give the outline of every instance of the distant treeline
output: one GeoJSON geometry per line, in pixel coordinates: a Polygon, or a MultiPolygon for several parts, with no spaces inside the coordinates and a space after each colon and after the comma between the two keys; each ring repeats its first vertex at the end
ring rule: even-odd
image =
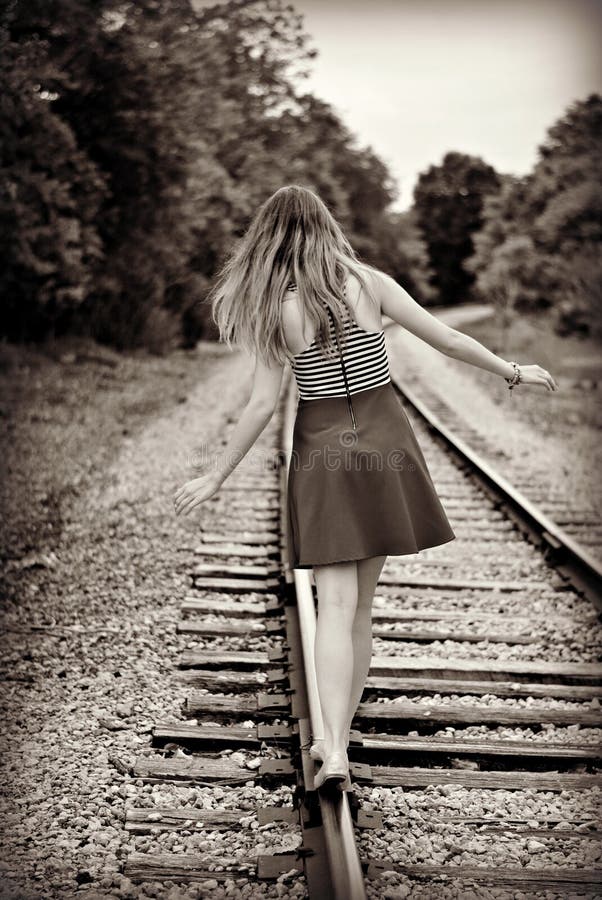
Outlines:
{"type": "Polygon", "coordinates": [[[141,345],[160,352],[176,345],[192,346],[199,337],[215,337],[207,305],[202,303],[214,273],[262,200],[285,183],[302,183],[316,190],[332,209],[362,258],[390,273],[423,304],[492,300],[506,309],[550,309],[559,329],[596,331],[600,305],[600,129],[602,101],[596,94],[575,105],[550,130],[533,171],[526,179],[502,175],[478,158],[451,152],[420,176],[409,213],[390,212],[397,190],[388,169],[371,148],[361,147],[329,105],[299,88],[315,54],[299,15],[281,0],[238,0],[198,9],[191,0],[95,0],[4,0],[0,28],[0,125],[2,180],[0,187],[0,332],[11,341],[34,341],[69,333],[85,334],[122,349],[141,345]]]}
{"type": "Polygon", "coordinates": [[[538,159],[530,174],[522,178],[485,171],[482,161],[454,153],[446,155],[442,165],[421,176],[415,195],[421,229],[429,248],[430,260],[437,273],[441,299],[451,302],[462,297],[462,292],[469,292],[471,297],[496,304],[509,318],[514,310],[532,312],[547,310],[558,333],[602,336],[602,188],[600,182],[602,154],[602,97],[591,94],[586,100],[572,104],[562,118],[552,125],[538,151],[538,159]],[[429,220],[429,209],[437,214],[429,220]],[[489,177],[491,188],[485,188],[489,177]]]}

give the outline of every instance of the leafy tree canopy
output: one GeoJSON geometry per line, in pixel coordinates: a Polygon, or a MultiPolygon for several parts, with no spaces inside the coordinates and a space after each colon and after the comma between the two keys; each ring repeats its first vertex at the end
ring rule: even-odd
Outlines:
{"type": "Polygon", "coordinates": [[[4,251],[7,264],[2,275],[2,328],[14,340],[79,329],[118,347],[158,344],[212,334],[207,310],[199,304],[218,265],[245,227],[259,202],[284,183],[300,182],[316,189],[331,207],[361,255],[417,285],[425,283],[420,249],[405,254],[395,233],[398,222],[387,210],[396,192],[387,169],[370,148],[360,148],[330,106],[298,88],[315,54],[298,13],[280,0],[237,0],[197,10],[189,0],[96,0],[15,0],[4,8],[2,39],[4,84],[2,130],[6,187],[0,200],[0,215],[7,224],[4,251]]]}

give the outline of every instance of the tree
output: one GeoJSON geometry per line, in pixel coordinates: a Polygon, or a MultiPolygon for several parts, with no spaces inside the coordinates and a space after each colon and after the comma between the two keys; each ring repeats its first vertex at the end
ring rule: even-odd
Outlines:
{"type": "Polygon", "coordinates": [[[213,336],[208,310],[201,302],[216,269],[264,197],[286,183],[301,182],[318,191],[342,223],[363,258],[392,268],[405,266],[388,207],[395,194],[388,170],[370,148],[362,148],[328,104],[300,91],[297,76],[315,55],[298,14],[281,0],[236,0],[196,10],[188,0],[139,0],[134,4],[115,0],[31,0],[27,3],[14,0],[6,18],[13,107],[30,110],[28,140],[20,127],[13,132],[14,153],[26,174],[42,157],[46,134],[57,135],[60,185],[40,213],[35,194],[6,192],[1,215],[15,230],[14,248],[23,244],[21,224],[32,231],[43,218],[48,249],[54,246],[66,265],[53,273],[12,250],[11,283],[24,286],[13,307],[3,309],[4,331],[19,309],[30,333],[41,336],[48,327],[41,307],[64,304],[56,328],[88,332],[118,347],[168,345],[180,339],[191,345],[202,335],[213,336]],[[53,101],[31,107],[33,84],[21,84],[27,68],[27,47],[34,42],[44,58],[34,75],[41,94],[53,101]]]}
{"type": "Polygon", "coordinates": [[[422,304],[427,305],[435,303],[437,299],[437,293],[431,284],[433,273],[429,266],[428,252],[417,223],[415,210],[411,209],[402,213],[389,212],[373,235],[378,248],[378,256],[373,260],[375,265],[385,271],[399,283],[422,304]]]}
{"type": "Polygon", "coordinates": [[[464,260],[473,254],[472,235],[481,228],[484,197],[500,189],[500,178],[493,168],[478,158],[455,152],[448,152],[440,165],[432,166],[425,172],[420,174],[414,192],[414,203],[418,222],[428,249],[430,263],[434,272],[433,285],[438,291],[440,302],[448,304],[463,302],[468,298],[474,278],[463,266],[464,260]]]}
{"type": "Polygon", "coordinates": [[[505,178],[500,193],[487,198],[483,210],[483,227],[474,237],[475,254],[464,264],[476,277],[476,287],[482,298],[505,297],[503,303],[517,309],[535,311],[552,308],[557,326],[562,332],[600,333],[600,243],[602,239],[602,191],[598,182],[602,152],[602,97],[592,95],[585,100],[572,104],[564,116],[550,128],[538,152],[538,160],[532,172],[522,179],[505,178]],[[513,278],[511,291],[503,260],[512,261],[513,278]]]}
{"type": "Polygon", "coordinates": [[[58,75],[49,62],[45,43],[31,37],[19,45],[11,41],[7,29],[0,27],[0,70],[3,87],[0,103],[1,113],[2,180],[0,194],[0,252],[3,262],[0,272],[1,316],[4,334],[13,340],[35,339],[62,329],[64,321],[83,303],[92,285],[94,263],[103,260],[102,244],[96,225],[99,207],[107,195],[107,184],[98,168],[79,148],[73,130],[53,113],[53,95],[41,86],[58,75]]]}

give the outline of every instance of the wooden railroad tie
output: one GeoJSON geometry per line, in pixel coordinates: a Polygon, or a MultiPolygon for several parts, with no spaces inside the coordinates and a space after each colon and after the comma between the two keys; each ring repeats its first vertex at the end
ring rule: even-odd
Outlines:
{"type": "MultiPolygon", "coordinates": [[[[379,766],[350,762],[350,771],[354,781],[376,786],[414,788],[457,784],[468,789],[549,791],[554,792],[602,788],[602,774],[526,771],[483,771],[471,769],[379,766]]],[[[132,766],[132,776],[147,782],[225,783],[240,784],[264,778],[283,780],[295,779],[298,773],[290,758],[264,758],[253,768],[246,769],[228,758],[198,755],[164,759],[158,755],[153,758],[139,757],[132,766]]]]}
{"type": "MultiPolygon", "coordinates": [[[[495,738],[466,738],[461,735],[439,736],[415,736],[381,733],[377,734],[354,732],[356,739],[350,744],[349,755],[352,760],[410,755],[423,756],[497,758],[516,759],[527,765],[530,760],[552,766],[559,760],[578,762],[598,761],[602,753],[602,747],[598,744],[579,743],[573,740],[549,742],[495,738]]],[[[289,726],[266,723],[250,727],[232,725],[226,726],[197,724],[193,725],[185,723],[160,723],[153,728],[153,742],[161,745],[174,742],[181,746],[197,748],[202,747],[217,749],[224,748],[258,750],[263,743],[290,748],[294,732],[289,726]]]]}

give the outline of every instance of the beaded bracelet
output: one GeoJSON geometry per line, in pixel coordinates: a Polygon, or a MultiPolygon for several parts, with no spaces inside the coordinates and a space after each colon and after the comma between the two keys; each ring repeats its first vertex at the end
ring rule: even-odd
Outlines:
{"type": "Polygon", "coordinates": [[[522,380],[521,371],[519,366],[516,362],[512,361],[510,363],[514,369],[514,375],[510,378],[504,378],[508,385],[509,390],[512,390],[514,386],[520,384],[522,380]]]}

